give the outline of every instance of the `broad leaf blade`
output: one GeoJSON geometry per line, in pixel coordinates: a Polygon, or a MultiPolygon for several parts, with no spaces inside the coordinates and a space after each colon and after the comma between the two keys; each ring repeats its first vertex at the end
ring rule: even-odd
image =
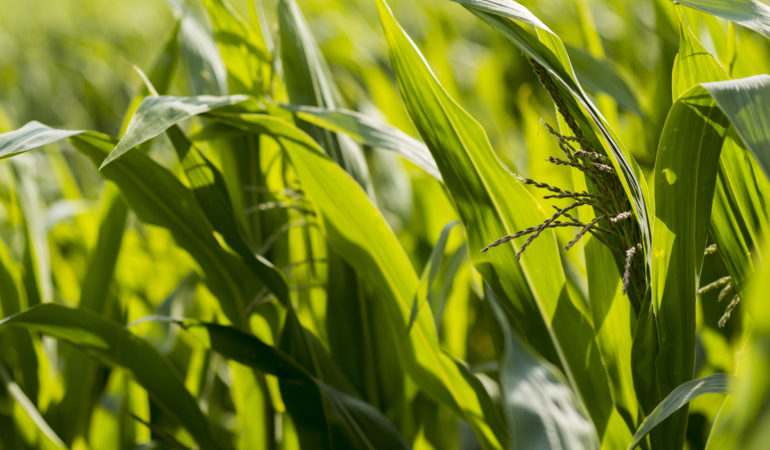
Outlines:
{"type": "Polygon", "coordinates": [[[568,293],[556,242],[552,233],[543,233],[524,253],[520,264],[516,262],[516,242],[502,245],[484,253],[479,250],[499,238],[540,223],[548,217],[528,191],[503,167],[491,147],[484,131],[443,89],[414,45],[395,20],[386,3],[379,1],[380,16],[390,48],[391,59],[400,91],[412,119],[435,159],[451,197],[465,225],[471,260],[484,279],[501,298],[507,313],[521,336],[525,336],[537,351],[565,371],[566,377],[583,398],[592,400],[586,404],[599,430],[599,435],[604,435],[605,427],[613,433],[626,427],[614,410],[605,371],[599,356],[590,322],[579,310],[568,293]],[[587,359],[576,355],[588,355],[587,359]]]}
{"type": "Polygon", "coordinates": [[[311,198],[323,217],[327,239],[332,249],[354,267],[359,277],[365,280],[379,294],[384,306],[386,320],[399,357],[410,375],[421,389],[440,402],[454,409],[475,428],[479,437],[489,446],[496,446],[495,438],[484,418],[485,414],[481,407],[484,401],[465,378],[452,359],[441,351],[432,318],[428,308],[420,310],[411,332],[407,333],[411,302],[419,281],[411,263],[393,232],[359,186],[338,166],[325,156],[316,143],[299,129],[280,119],[270,116],[251,114],[234,115],[219,113],[212,115],[224,122],[254,132],[271,136],[279,142],[288,153],[306,193],[311,198]]]}
{"type": "Polygon", "coordinates": [[[239,96],[221,97],[206,96],[188,97],[156,96],[146,97],[142,102],[132,118],[124,135],[102,164],[100,170],[104,168],[130,150],[160,134],[170,127],[193,116],[218,108],[234,104],[246,100],[247,96],[237,95],[239,96]]]}
{"type": "Polygon", "coordinates": [[[676,2],[725,19],[730,20],[770,38],[770,6],[759,1],[755,0],[677,0],[676,2]]]}
{"type": "Polygon", "coordinates": [[[507,447],[513,449],[580,449],[599,448],[599,441],[592,423],[581,411],[579,404],[557,369],[547,362],[535,356],[513,332],[499,301],[489,288],[485,286],[485,296],[503,333],[505,348],[500,365],[500,378],[503,407],[508,427],[509,439],[507,447]]]}

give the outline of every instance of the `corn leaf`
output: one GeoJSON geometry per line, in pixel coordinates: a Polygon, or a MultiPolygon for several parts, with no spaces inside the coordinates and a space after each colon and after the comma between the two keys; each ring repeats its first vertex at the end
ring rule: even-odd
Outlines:
{"type": "Polygon", "coordinates": [[[40,413],[33,402],[28,398],[20,387],[11,379],[9,374],[1,364],[0,366],[0,382],[2,382],[5,388],[17,402],[18,402],[38,428],[43,436],[56,448],[66,448],[65,444],[61,439],[45,420],[40,413]]]}
{"type": "Polygon", "coordinates": [[[401,245],[382,217],[363,192],[344,171],[326,157],[316,143],[299,129],[280,119],[266,115],[213,113],[221,121],[257,133],[269,135],[278,141],[287,152],[303,184],[303,188],[322,215],[327,239],[333,250],[355,268],[357,274],[379,293],[383,302],[390,335],[402,364],[421,389],[439,402],[452,408],[471,424],[482,442],[491,447],[498,445],[482,410],[485,399],[464,376],[457,364],[440,350],[435,327],[429,308],[421,309],[411,331],[407,332],[412,300],[418,288],[417,276],[401,245]]]}
{"type": "Polygon", "coordinates": [[[582,398],[591,399],[586,405],[602,437],[606,429],[615,437],[630,433],[614,410],[608,386],[607,375],[599,357],[590,320],[581,313],[567,291],[565,279],[553,233],[544,234],[531,245],[523,255],[521,264],[516,264],[515,245],[506,244],[484,253],[480,252],[483,247],[499,238],[543,221],[547,216],[532,196],[502,165],[495,155],[481,126],[454,102],[442,88],[411,41],[397,23],[385,2],[378,2],[380,15],[391,52],[391,59],[400,91],[411,117],[435,159],[454,203],[465,225],[471,260],[495,293],[501,297],[508,314],[521,336],[525,336],[535,349],[566,372],[567,378],[582,398]]]}
{"type": "Polygon", "coordinates": [[[728,387],[733,377],[725,374],[713,374],[704,378],[689,381],[684,383],[672,391],[644,420],[635,434],[631,443],[628,448],[630,450],[637,446],[646,435],[656,426],[683,406],[691,401],[695,398],[701,395],[713,393],[724,394],[728,393],[728,387]]]}
{"type": "Polygon", "coordinates": [[[599,448],[599,441],[592,423],[582,412],[579,403],[557,369],[531,352],[512,330],[500,302],[489,288],[485,286],[485,295],[503,333],[505,349],[500,362],[500,381],[502,392],[503,405],[509,432],[508,449],[582,449],[599,448]]]}
{"type": "MultiPolygon", "coordinates": [[[[295,0],[280,0],[278,4],[278,17],[280,26],[281,46],[281,59],[283,63],[286,86],[291,102],[295,104],[331,108],[343,107],[341,97],[333,81],[330,70],[295,0]]],[[[345,169],[371,196],[373,192],[368,168],[361,148],[346,135],[328,131],[309,124],[300,123],[300,127],[314,138],[332,159],[345,169]]]]}
{"type": "Polygon", "coordinates": [[[20,326],[31,330],[35,330],[70,343],[82,349],[92,356],[108,364],[126,369],[143,388],[164,408],[165,412],[178,420],[203,448],[222,448],[221,443],[217,443],[212,435],[207,420],[199,408],[195,400],[186,390],[183,382],[168,360],[149,344],[123,328],[86,310],[66,308],[58,305],[48,304],[28,309],[0,321],[0,327],[20,326]]]}
{"type": "Polygon", "coordinates": [[[229,4],[222,0],[203,0],[203,4],[206,9],[213,28],[214,39],[221,55],[222,61],[227,71],[228,86],[231,93],[253,94],[257,96],[266,93],[270,86],[272,73],[271,56],[261,35],[253,30],[238,17],[236,13],[229,4]]]}
{"type": "Polygon", "coordinates": [[[394,127],[378,121],[369,116],[353,111],[341,109],[329,109],[306,106],[281,105],[285,108],[295,112],[297,117],[307,122],[334,132],[346,134],[359,143],[373,147],[392,151],[405,158],[439,181],[442,181],[440,173],[433,158],[425,144],[394,127]]]}
{"type": "Polygon", "coordinates": [[[587,96],[575,76],[565,47],[560,38],[527,9],[515,1],[487,0],[451,0],[464,6],[485,22],[503,34],[524,53],[546,69],[551,77],[558,81],[560,90],[566,94],[562,100],[568,101],[566,105],[576,117],[583,132],[588,134],[590,138],[598,142],[597,138],[590,133],[591,128],[585,120],[585,116],[574,101],[580,102],[610,148],[609,155],[633,207],[640,226],[645,250],[649,248],[651,233],[646,182],[638,165],[625,148],[622,147],[600,112],[587,96]],[[538,30],[536,37],[515,22],[521,22],[534,26],[538,30]]]}
{"type": "Polygon", "coordinates": [[[678,0],[675,2],[725,19],[730,20],[770,38],[770,6],[759,1],[755,0],[740,0],[736,1],[720,0],[678,0]]]}
{"type": "Polygon", "coordinates": [[[226,358],[278,377],[281,383],[281,392],[289,412],[300,431],[300,441],[303,446],[322,449],[345,448],[409,448],[406,443],[384,416],[369,405],[334,388],[312,375],[292,358],[280,350],[266,344],[256,337],[231,327],[199,322],[182,322],[183,326],[195,332],[199,328],[203,328],[209,347],[226,358]]]}
{"type": "Polygon", "coordinates": [[[124,135],[102,164],[100,170],[119,158],[132,149],[160,134],[173,125],[181,121],[213,109],[234,104],[246,100],[246,96],[218,97],[207,96],[189,97],[151,96],[144,99],[129,123],[124,135]]]}
{"type": "MultiPolygon", "coordinates": [[[[253,274],[240,259],[222,248],[212,234],[205,217],[198,206],[193,194],[176,179],[173,174],[140,152],[131,152],[102,170],[102,175],[117,184],[130,206],[143,221],[169,229],[179,245],[191,254],[204,272],[208,286],[220,302],[223,311],[232,322],[241,324],[245,319],[245,306],[258,294],[259,286],[253,274]]],[[[95,132],[69,132],[74,146],[98,167],[115,144],[113,139],[95,132]]],[[[63,134],[39,123],[26,124],[27,132],[39,136],[31,143],[52,142],[63,134]]],[[[31,150],[30,141],[23,139],[17,141],[19,133],[11,132],[0,136],[0,145],[4,145],[16,152],[31,150]]]]}

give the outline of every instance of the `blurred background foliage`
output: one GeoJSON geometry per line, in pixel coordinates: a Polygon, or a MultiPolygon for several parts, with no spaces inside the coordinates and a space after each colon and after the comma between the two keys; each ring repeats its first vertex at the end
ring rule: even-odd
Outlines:
{"type": "MultiPolygon", "coordinates": [[[[126,111],[142,86],[132,64],[148,72],[177,23],[172,9],[165,1],[29,0],[4,2],[0,19],[0,133],[15,129],[33,119],[64,129],[92,129],[119,136],[126,111]]],[[[449,93],[485,127],[494,149],[512,171],[554,185],[568,185],[569,172],[556,170],[544,160],[560,153],[556,142],[539,122],[555,123],[554,107],[524,58],[501,36],[454,2],[429,0],[392,0],[391,6],[449,93]]],[[[645,171],[652,170],[658,139],[671,104],[671,68],[680,44],[672,2],[656,0],[532,0],[522,2],[565,41],[581,81],[645,171]]],[[[111,193],[84,158],[66,148],[0,161],[0,254],[28,289],[24,305],[54,299],[66,304],[77,305],[101,219],[107,215],[111,193]],[[20,224],[38,220],[38,234],[22,235],[20,224]],[[29,254],[28,239],[42,239],[41,254],[29,254]],[[35,271],[21,270],[34,261],[35,271]]],[[[298,0],[348,108],[381,117],[413,136],[417,134],[397,93],[375,3],[369,0],[298,0]]],[[[109,295],[116,301],[107,313],[124,323],[163,311],[168,315],[214,319],[215,299],[195,280],[194,264],[163,229],[144,225],[130,214],[109,295]]],[[[440,184],[408,163],[386,159],[373,172],[381,207],[416,268],[424,267],[444,225],[458,218],[440,184]]],[[[481,283],[466,260],[456,272],[438,279],[448,294],[440,333],[444,348],[483,373],[489,361],[496,360],[502,346],[492,313],[482,301],[481,283]]],[[[763,36],[690,9],[685,14],[692,30],[735,78],[770,71],[770,47],[763,36]]],[[[101,371],[95,377],[107,388],[89,427],[74,430],[90,429],[92,448],[105,448],[114,444],[96,430],[123,430],[124,443],[140,441],[150,432],[115,413],[130,404],[136,415],[150,410],[150,403],[122,372],[101,371]]],[[[715,326],[724,309],[713,293],[700,299],[697,377],[716,372],[734,373],[733,354],[742,337],[740,316],[721,329],[715,326]]],[[[139,324],[132,330],[156,343],[184,373],[197,373],[190,367],[225,364],[185,343],[164,324],[139,324]]],[[[22,386],[43,411],[66,398],[54,360],[41,357],[32,371],[39,373],[39,385],[22,386]]],[[[708,396],[693,402],[688,442],[699,449],[719,406],[708,396]]],[[[299,311],[303,324],[323,337],[322,314],[313,314],[313,285],[321,276],[299,267],[290,279],[295,291],[309,291],[308,311],[299,311]]],[[[439,447],[464,445],[459,436],[441,436],[441,422],[448,419],[435,412],[433,427],[425,426],[426,440],[439,447]]],[[[206,398],[215,398],[226,385],[213,374],[211,379],[188,378],[187,386],[194,394],[206,391],[206,398]]],[[[261,0],[273,46],[279,45],[275,1],[261,0]]],[[[717,279],[727,273],[718,258],[706,259],[703,280],[717,279]]],[[[465,252],[459,232],[451,234],[445,260],[465,252]]],[[[169,94],[187,95],[189,81],[179,73],[173,78],[169,94]]],[[[242,17],[254,20],[246,0],[230,1],[242,17]]],[[[41,340],[30,343],[37,353],[50,353],[55,341],[41,340]]],[[[55,428],[68,412],[52,408],[46,416],[55,428]]],[[[230,428],[234,419],[221,410],[221,427],[230,428]]],[[[158,161],[171,161],[165,149],[155,148],[158,161]]],[[[569,254],[574,270],[582,271],[580,257],[569,254]]],[[[270,323],[251,324],[270,337],[270,323]]],[[[0,414],[18,416],[18,411],[0,410],[0,414]]],[[[417,407],[436,408],[429,400],[417,407]]],[[[2,402],[2,408],[16,408],[12,402],[2,402]]],[[[32,442],[27,435],[15,443],[32,442]]]]}

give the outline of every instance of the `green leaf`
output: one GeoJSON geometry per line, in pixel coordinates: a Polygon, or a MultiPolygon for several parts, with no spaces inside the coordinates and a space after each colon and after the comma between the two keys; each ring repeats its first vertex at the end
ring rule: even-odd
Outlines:
{"type": "Polygon", "coordinates": [[[504,351],[501,357],[500,372],[501,395],[509,434],[508,449],[580,449],[599,448],[599,441],[593,425],[581,410],[579,403],[558,370],[546,361],[536,356],[514,333],[510,326],[500,302],[489,287],[485,285],[485,296],[503,333],[504,343],[504,351]]]}
{"type": "Polygon", "coordinates": [[[624,79],[612,61],[602,58],[597,58],[587,51],[577,47],[568,47],[568,51],[577,78],[581,80],[586,89],[594,93],[603,92],[610,96],[621,107],[639,116],[644,117],[641,107],[635,93],[624,79]]]}
{"type": "Polygon", "coordinates": [[[201,151],[188,139],[178,126],[173,126],[166,131],[174,147],[191,185],[193,193],[202,211],[215,231],[219,232],[230,247],[237,252],[244,262],[276,297],[283,303],[287,303],[289,299],[288,284],[283,274],[269,261],[260,255],[256,255],[244,239],[244,235],[237,221],[223,176],[217,167],[203,155],[201,151]]]}
{"type": "Polygon", "coordinates": [[[188,329],[204,328],[211,349],[229,359],[279,377],[283,399],[299,431],[303,447],[327,449],[340,448],[409,448],[406,443],[384,416],[369,405],[328,385],[311,374],[285,353],[264,343],[256,337],[233,328],[214,324],[189,321],[181,324],[188,329]]]}
{"type": "Polygon", "coordinates": [[[206,9],[213,28],[214,38],[227,71],[230,92],[258,95],[266,93],[270,86],[272,73],[271,56],[261,35],[257,33],[239,18],[236,13],[229,4],[222,0],[203,0],[203,4],[206,9]]]}
{"type": "Polygon", "coordinates": [[[182,60],[185,65],[190,85],[190,89],[194,95],[223,95],[228,92],[227,79],[227,72],[214,40],[206,28],[190,9],[180,0],[166,0],[180,23],[179,44],[181,51],[182,60]]]}
{"type": "Polygon", "coordinates": [[[514,1],[488,0],[451,0],[461,4],[508,38],[514,45],[548,71],[548,75],[558,82],[557,89],[561,92],[562,100],[578,121],[579,127],[598,148],[605,148],[591,131],[592,127],[575,101],[579,102],[585,109],[587,115],[600,132],[610,150],[608,154],[630,201],[639,224],[645,251],[649,250],[651,238],[650,214],[646,182],[639,166],[626,149],[622,147],[598,109],[586,95],[574,74],[566,49],[560,38],[528,10],[523,6],[514,1]],[[536,37],[515,22],[521,22],[537,27],[536,37]]]}
{"type": "Polygon", "coordinates": [[[436,400],[460,413],[475,429],[480,440],[490,447],[498,446],[481,409],[485,400],[465,377],[454,361],[440,350],[435,328],[429,309],[421,309],[411,331],[407,333],[411,302],[419,284],[411,263],[395,235],[359,186],[338,166],[325,156],[316,143],[299,129],[280,119],[266,115],[213,113],[211,116],[237,127],[256,133],[269,135],[276,139],[287,152],[307,194],[323,217],[326,236],[332,249],[355,269],[359,277],[364,280],[377,292],[384,307],[386,321],[398,355],[409,374],[420,388],[436,400]]]}
{"type": "MultiPolygon", "coordinates": [[[[656,360],[657,382],[662,396],[693,377],[695,350],[695,314],[697,279],[703,259],[720,151],[729,124],[703,88],[697,87],[684,93],[671,109],[662,132],[655,167],[655,216],[652,253],[652,296],[657,320],[660,349],[656,360]]],[[[659,436],[659,446],[664,443],[671,448],[679,447],[684,440],[686,412],[673,416],[653,437],[659,436]]],[[[647,406],[658,399],[646,398],[647,406]]]]}
{"type": "MultiPolygon", "coordinates": [[[[217,298],[224,312],[233,323],[243,324],[246,319],[245,307],[258,293],[260,286],[253,273],[241,259],[222,248],[214,237],[203,213],[198,206],[194,195],[176,179],[173,174],[140,152],[130,152],[103,169],[102,175],[117,185],[131,207],[144,222],[166,228],[170,231],[179,245],[191,254],[204,273],[208,287],[217,298]]],[[[83,132],[70,135],[71,143],[98,167],[115,144],[114,138],[94,132],[83,132]]],[[[32,150],[31,144],[14,132],[0,134],[0,146],[7,145],[20,151],[32,150]]],[[[44,141],[52,142],[63,134],[58,131],[39,123],[33,123],[29,130],[39,137],[32,144],[44,141]]]]}
{"type": "Polygon", "coordinates": [[[699,10],[737,23],[770,38],[770,6],[756,0],[676,0],[676,3],[682,4],[699,10]]]}
{"type": "Polygon", "coordinates": [[[704,378],[688,381],[679,386],[670,393],[650,414],[642,423],[634,435],[633,440],[627,448],[630,450],[637,446],[646,435],[655,427],[675,412],[698,396],[712,393],[727,394],[729,384],[733,382],[734,377],[724,374],[713,374],[704,378]]]}
{"type": "MultiPolygon", "coordinates": [[[[278,14],[281,42],[281,59],[283,63],[286,88],[292,104],[322,107],[332,109],[344,106],[341,97],[334,82],[329,68],[295,0],[280,0],[278,4],[278,14]]],[[[373,191],[368,168],[361,148],[346,135],[330,132],[309,124],[299,124],[301,128],[315,139],[332,159],[345,169],[367,192],[371,197],[373,191]]]]}
{"type": "Polygon", "coordinates": [[[132,149],[160,134],[170,127],[193,116],[218,108],[244,101],[249,97],[240,95],[225,97],[202,96],[192,97],[153,96],[147,97],[143,100],[130,122],[124,135],[102,164],[99,170],[102,170],[111,163],[132,149]]]}
{"type": "MultiPolygon", "coordinates": [[[[418,310],[428,301],[432,287],[438,274],[442,259],[444,258],[445,250],[449,235],[453,228],[460,223],[457,221],[453,221],[444,226],[427,262],[423,270],[417,292],[415,294],[411,309],[409,321],[407,328],[409,331],[417,317],[418,310]]],[[[436,323],[437,330],[440,322],[437,318],[436,323]]]]}
{"type": "Polygon", "coordinates": [[[394,127],[378,121],[371,117],[357,112],[341,109],[330,109],[306,106],[281,105],[285,108],[295,112],[297,117],[307,122],[334,132],[347,134],[358,143],[395,152],[411,162],[439,181],[442,181],[440,173],[433,158],[425,144],[394,127]]]}
{"type": "Polygon", "coordinates": [[[770,109],[766,107],[770,102],[770,75],[763,74],[731,81],[703,83],[703,86],[713,98],[716,103],[729,120],[745,145],[752,153],[768,178],[770,178],[770,109]]]}
{"type": "Polygon", "coordinates": [[[135,379],[169,415],[177,419],[203,448],[221,448],[211,434],[209,424],[199,408],[196,401],[186,390],[183,382],[169,361],[147,342],[134,335],[122,327],[86,310],[66,308],[58,305],[47,304],[37,306],[21,312],[0,321],[0,328],[12,325],[38,331],[73,344],[98,359],[110,365],[127,369],[135,379]]]}
{"type": "Polygon", "coordinates": [[[0,378],[5,388],[11,395],[21,406],[36,425],[41,433],[46,437],[51,444],[58,448],[66,448],[67,446],[45,420],[33,403],[25,394],[19,386],[15,383],[2,365],[0,363],[0,378]]]}
{"type": "Polygon", "coordinates": [[[2,134],[0,141],[0,159],[2,159],[28,151],[30,149],[39,147],[62,140],[71,136],[79,134],[83,132],[82,130],[57,130],[51,129],[36,121],[31,121],[20,128],[16,130],[2,134]]]}
{"type": "Polygon", "coordinates": [[[482,253],[482,248],[499,238],[542,222],[548,217],[533,197],[498,160],[482,127],[459,106],[443,89],[414,45],[395,20],[386,4],[380,0],[378,5],[398,85],[410,116],[434,157],[450,195],[465,226],[471,261],[496,294],[501,297],[506,313],[516,329],[541,355],[564,370],[570,383],[586,402],[587,407],[602,437],[606,429],[620,440],[620,434],[632,434],[613,407],[607,376],[594,341],[594,333],[589,318],[585,317],[568,293],[559,253],[553,233],[545,232],[523,253],[520,264],[516,260],[516,240],[482,253]]]}

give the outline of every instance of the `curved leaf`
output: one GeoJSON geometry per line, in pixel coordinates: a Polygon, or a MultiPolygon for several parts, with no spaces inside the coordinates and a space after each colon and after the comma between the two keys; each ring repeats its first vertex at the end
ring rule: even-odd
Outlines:
{"type": "Polygon", "coordinates": [[[277,348],[269,346],[254,336],[232,327],[200,322],[189,321],[180,323],[187,329],[204,328],[210,348],[225,357],[278,377],[281,385],[281,391],[285,404],[299,430],[303,447],[326,449],[343,448],[373,448],[406,449],[408,445],[383,415],[371,406],[330,386],[309,373],[294,360],[277,348]]]}
{"type": "Polygon", "coordinates": [[[701,395],[713,393],[724,394],[728,393],[728,386],[733,381],[734,377],[724,374],[713,374],[704,378],[689,381],[684,383],[671,392],[652,412],[641,424],[628,448],[630,450],[637,446],[646,435],[655,427],[672,414],[695,398],[701,395]]]}
{"type": "Polygon", "coordinates": [[[0,327],[12,325],[38,331],[73,344],[95,357],[108,364],[121,367],[130,372],[134,378],[165,410],[168,414],[176,418],[188,431],[203,448],[222,448],[212,436],[209,424],[199,408],[195,400],[184,387],[184,382],[176,372],[170,362],[148,343],[128,331],[122,327],[86,310],[73,309],[51,304],[37,306],[21,312],[0,321],[0,327]]]}
{"type": "Polygon", "coordinates": [[[484,253],[479,250],[497,239],[541,222],[552,215],[545,213],[531,194],[501,163],[495,154],[482,127],[445,92],[419,52],[395,19],[386,3],[378,1],[381,20],[390,49],[391,59],[402,98],[412,119],[435,159],[450,195],[465,225],[471,261],[496,294],[501,297],[507,314],[520,336],[525,337],[538,352],[563,370],[571,384],[583,399],[591,399],[586,405],[602,437],[607,429],[616,439],[631,432],[614,409],[606,372],[597,349],[590,320],[582,312],[568,292],[554,233],[544,233],[523,253],[520,264],[516,260],[516,246],[521,240],[502,245],[484,253]]]}
{"type": "MultiPolygon", "coordinates": [[[[599,110],[584,92],[574,73],[565,47],[560,38],[528,10],[523,6],[514,1],[490,0],[451,0],[464,6],[485,22],[505,35],[514,45],[548,71],[549,75],[559,82],[557,88],[565,94],[566,106],[580,122],[580,128],[587,134],[591,128],[577,104],[573,104],[575,100],[581,104],[607,144],[610,150],[608,154],[617,172],[638,220],[646,253],[650,247],[651,235],[650,212],[646,182],[639,166],[626,149],[622,147],[599,110]],[[534,26],[545,33],[537,32],[536,37],[515,22],[521,22],[534,26]]],[[[599,147],[603,147],[591,132],[588,138],[595,140],[599,147]]]]}
{"type": "Polygon", "coordinates": [[[302,120],[338,133],[345,133],[357,142],[366,145],[392,151],[402,156],[439,181],[443,181],[433,158],[426,145],[395,127],[380,122],[369,116],[353,111],[341,109],[329,109],[306,106],[282,105],[283,107],[292,111],[302,120]]]}
{"type": "Polygon", "coordinates": [[[379,212],[371,203],[361,188],[341,168],[326,157],[316,143],[299,129],[280,119],[266,115],[214,113],[210,116],[232,125],[256,133],[273,136],[288,153],[302,183],[303,189],[314,203],[323,217],[327,239],[331,248],[351,265],[359,276],[378,292],[383,302],[389,329],[398,355],[409,374],[420,388],[443,404],[451,407],[473,426],[480,439],[488,446],[496,446],[495,438],[482,407],[486,400],[483,393],[476,391],[455,362],[441,351],[430,309],[424,308],[419,311],[411,332],[407,332],[412,300],[418,285],[418,278],[402,246],[379,212]]]}
{"type": "Polygon", "coordinates": [[[40,432],[57,448],[66,448],[66,444],[61,439],[45,420],[33,403],[25,394],[19,386],[15,383],[2,365],[0,365],[0,382],[2,382],[5,388],[26,412],[30,418],[37,426],[40,432]]]}
{"type": "Polygon", "coordinates": [[[125,133],[118,143],[101,165],[100,171],[130,150],[160,134],[167,129],[181,121],[213,109],[234,104],[245,100],[249,97],[240,95],[225,97],[204,96],[190,97],[150,96],[145,98],[140,105],[129,123],[125,133]]]}
{"type": "MultiPolygon", "coordinates": [[[[205,274],[208,286],[218,299],[224,312],[232,322],[241,324],[245,321],[245,307],[259,292],[260,286],[253,272],[245,266],[242,260],[222,248],[214,237],[204,215],[198,206],[192,193],[170,172],[140,152],[130,152],[103,169],[101,173],[106,178],[116,183],[131,207],[144,222],[168,228],[179,245],[190,253],[205,274]]],[[[114,139],[96,132],[82,132],[70,135],[71,143],[98,167],[115,144],[114,139]]],[[[19,135],[12,132],[0,135],[0,145],[6,145],[18,152],[34,149],[24,138],[19,141],[19,135]]],[[[33,123],[28,130],[39,137],[31,143],[45,141],[51,142],[62,133],[39,123],[33,123]]]]}
{"type": "Polygon", "coordinates": [[[770,6],[756,0],[676,0],[675,3],[679,3],[722,18],[733,21],[745,27],[753,30],[770,39],[770,6]]]}

